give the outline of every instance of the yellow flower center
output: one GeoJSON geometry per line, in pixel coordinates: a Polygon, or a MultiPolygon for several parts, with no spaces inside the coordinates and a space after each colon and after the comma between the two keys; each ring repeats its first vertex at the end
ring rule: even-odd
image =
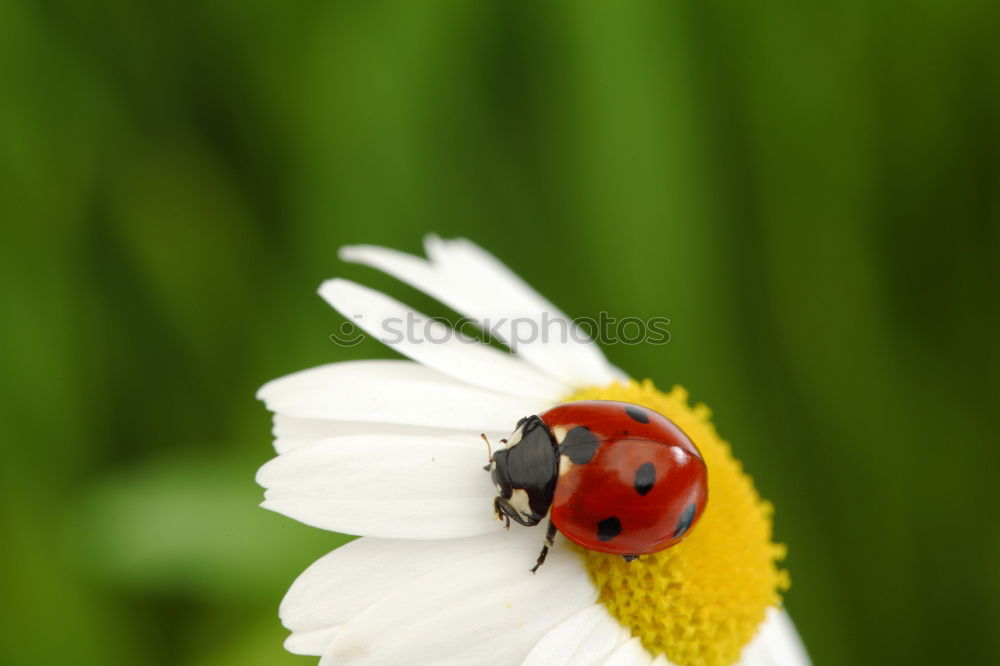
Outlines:
{"type": "Polygon", "coordinates": [[[641,383],[630,380],[627,384],[580,390],[570,400],[616,400],[642,405],[665,415],[684,431],[701,451],[708,470],[709,496],[707,508],[688,538],[679,544],[627,564],[621,557],[579,548],[603,602],[613,616],[646,646],[652,654],[663,654],[678,666],[721,666],[734,663],[763,620],[768,607],[781,603],[781,593],[789,587],[789,575],[776,564],[785,556],[785,547],[772,541],[772,505],[761,499],[740,463],[732,456],[729,444],[720,438],[710,420],[711,412],[705,405],[688,406],[687,391],[678,386],[668,393],[659,392],[648,379],[641,383]]]}

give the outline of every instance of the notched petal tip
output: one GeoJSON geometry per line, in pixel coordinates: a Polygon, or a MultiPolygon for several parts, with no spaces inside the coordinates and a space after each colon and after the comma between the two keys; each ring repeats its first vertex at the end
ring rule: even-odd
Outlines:
{"type": "Polygon", "coordinates": [[[336,294],[344,283],[359,286],[357,283],[352,282],[343,278],[335,277],[323,281],[317,289],[317,293],[322,297],[329,302],[329,294],[336,294]]]}
{"type": "Polygon", "coordinates": [[[375,249],[380,249],[375,246],[367,244],[359,244],[355,245],[345,245],[340,247],[338,251],[338,257],[343,261],[352,263],[356,261],[356,257],[368,250],[375,249]]]}

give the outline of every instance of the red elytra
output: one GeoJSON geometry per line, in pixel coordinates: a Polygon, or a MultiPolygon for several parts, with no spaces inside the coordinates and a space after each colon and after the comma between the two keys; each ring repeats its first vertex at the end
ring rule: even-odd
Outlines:
{"type": "Polygon", "coordinates": [[[553,433],[559,445],[560,464],[551,511],[551,519],[558,530],[575,543],[596,551],[625,555],[649,554],[670,547],[683,539],[702,515],[707,501],[707,470],[700,453],[691,440],[672,421],[652,410],[634,404],[608,401],[581,401],[560,405],[540,415],[540,419],[553,433]],[[590,458],[586,450],[591,444],[585,441],[588,435],[597,441],[590,458]]]}

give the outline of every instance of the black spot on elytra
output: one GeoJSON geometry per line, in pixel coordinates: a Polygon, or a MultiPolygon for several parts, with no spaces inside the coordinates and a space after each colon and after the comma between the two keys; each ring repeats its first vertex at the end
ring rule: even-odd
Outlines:
{"type": "Polygon", "coordinates": [[[648,414],[641,407],[634,405],[626,405],[625,410],[629,417],[638,422],[644,424],[649,423],[650,420],[648,414]]]}
{"type": "Polygon", "coordinates": [[[656,480],[656,475],[655,466],[650,462],[645,462],[637,468],[634,483],[635,490],[641,495],[646,495],[653,487],[656,480]]]}
{"type": "Polygon", "coordinates": [[[599,541],[605,542],[609,541],[619,535],[622,529],[620,521],[617,517],[613,516],[603,520],[598,523],[598,527],[597,534],[599,541]]]}
{"type": "Polygon", "coordinates": [[[677,522],[673,535],[675,539],[683,535],[689,528],[694,518],[696,507],[694,503],[690,503],[684,510],[677,522]]]}
{"type": "Polygon", "coordinates": [[[585,426],[576,426],[567,433],[560,447],[560,453],[568,456],[574,464],[586,464],[593,458],[596,452],[599,442],[595,435],[585,426]]]}

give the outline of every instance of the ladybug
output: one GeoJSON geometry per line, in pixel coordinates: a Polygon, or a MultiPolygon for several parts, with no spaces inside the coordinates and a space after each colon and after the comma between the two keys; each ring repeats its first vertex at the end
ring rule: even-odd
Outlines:
{"type": "Polygon", "coordinates": [[[572,541],[591,550],[622,555],[626,561],[673,546],[688,535],[704,511],[707,501],[707,469],[698,448],[673,422],[651,409],[625,402],[591,400],[561,404],[541,414],[521,418],[503,448],[491,454],[486,468],[499,492],[494,501],[495,515],[509,528],[511,520],[532,527],[549,515],[546,540],[532,572],[543,564],[557,530],[572,541]]]}

